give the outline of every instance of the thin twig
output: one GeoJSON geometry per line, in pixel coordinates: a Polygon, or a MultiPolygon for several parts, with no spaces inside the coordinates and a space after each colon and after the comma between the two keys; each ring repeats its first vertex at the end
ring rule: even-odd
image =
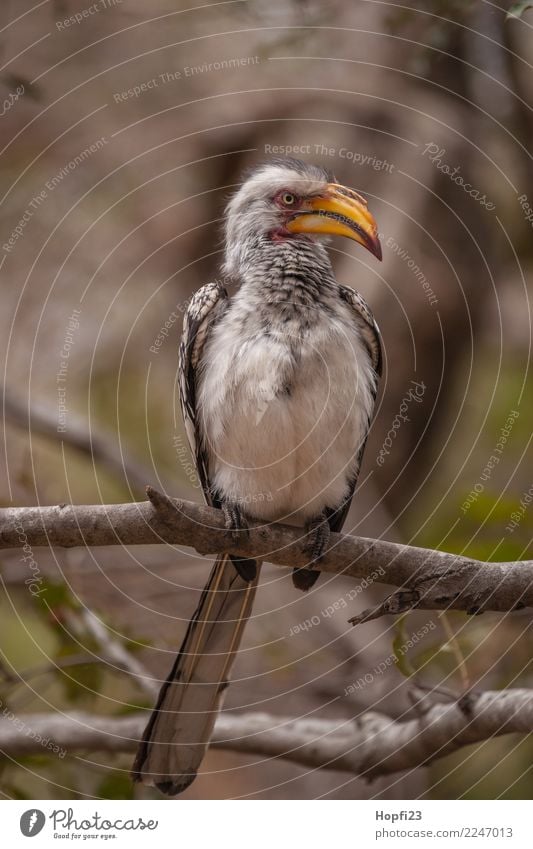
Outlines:
{"type": "Polygon", "coordinates": [[[139,660],[133,656],[92,611],[87,608],[82,608],[76,611],[70,610],[63,611],[63,617],[67,625],[77,637],[82,638],[86,632],[92,637],[101,649],[103,658],[108,664],[126,673],[135,680],[142,690],[154,699],[159,691],[159,686],[149,672],[139,660]]]}

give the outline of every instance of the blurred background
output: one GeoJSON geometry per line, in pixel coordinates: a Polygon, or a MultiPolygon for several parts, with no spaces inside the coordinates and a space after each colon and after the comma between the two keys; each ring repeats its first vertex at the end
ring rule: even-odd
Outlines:
{"type": "MultiPolygon", "coordinates": [[[[3,390],[2,506],[142,500],[148,482],[174,495],[201,500],[177,405],[176,370],[182,315],[191,293],[219,274],[223,206],[247,167],[284,151],[324,166],[367,197],[380,228],[384,257],[381,265],[353,244],[336,241],[331,248],[338,280],[360,290],[370,303],[384,336],[385,373],[358,489],[346,530],[500,561],[530,557],[533,520],[530,270],[533,259],[533,40],[533,14],[527,3],[439,0],[429,2],[234,0],[212,4],[128,0],[4,2],[0,10],[0,271],[3,390]]],[[[422,612],[350,628],[348,618],[383,597],[386,588],[373,585],[342,606],[354,582],[324,574],[310,595],[298,594],[285,571],[266,566],[255,610],[225,703],[229,710],[349,718],[371,708],[402,719],[412,715],[412,683],[456,697],[465,690],[532,685],[530,612],[501,616],[422,612]],[[296,627],[314,616],[312,629],[296,627]]],[[[156,547],[34,551],[30,570],[19,550],[1,553],[0,699],[17,714],[77,710],[114,717],[150,707],[154,697],[117,663],[115,651],[124,652],[157,679],[165,678],[211,564],[190,550],[156,547]],[[39,595],[28,591],[28,578],[38,579],[39,595]]],[[[509,736],[461,751],[420,769],[368,782],[337,771],[311,770],[284,762],[211,749],[188,798],[532,798],[532,741],[509,736]]],[[[131,756],[89,752],[56,756],[43,748],[42,755],[0,761],[0,788],[5,798],[151,798],[151,791],[129,783],[131,756]]]]}

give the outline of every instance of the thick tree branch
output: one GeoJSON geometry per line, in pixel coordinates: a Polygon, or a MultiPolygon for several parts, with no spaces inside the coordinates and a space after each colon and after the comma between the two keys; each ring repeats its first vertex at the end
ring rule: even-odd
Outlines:
{"type": "MultiPolygon", "coordinates": [[[[462,747],[509,733],[528,733],[533,731],[533,692],[518,690],[483,692],[448,704],[437,704],[412,719],[400,722],[373,711],[351,720],[295,719],[258,713],[233,714],[228,712],[219,715],[211,745],[224,749],[266,757],[281,757],[307,767],[345,771],[368,779],[425,765],[462,747]]],[[[42,752],[44,747],[51,751],[54,745],[69,755],[82,750],[112,752],[131,752],[135,750],[146,721],[145,714],[116,718],[74,712],[65,714],[23,714],[13,717],[5,714],[0,720],[0,750],[6,756],[15,757],[42,752]]]]}
{"type": "MultiPolygon", "coordinates": [[[[297,529],[282,524],[253,526],[239,538],[226,530],[222,512],[209,507],[167,497],[148,487],[149,501],[110,505],[31,507],[7,508],[0,510],[0,548],[16,548],[24,545],[62,547],[166,543],[193,547],[202,554],[214,554],[220,551],[228,551],[246,557],[256,557],[287,568],[308,565],[304,535],[297,529]]],[[[470,613],[479,613],[485,610],[508,611],[533,605],[533,561],[489,563],[453,554],[384,541],[333,533],[329,548],[320,564],[320,571],[348,575],[357,579],[394,585],[401,588],[379,606],[353,618],[354,625],[387,613],[399,613],[411,608],[464,610],[470,613]]]]}

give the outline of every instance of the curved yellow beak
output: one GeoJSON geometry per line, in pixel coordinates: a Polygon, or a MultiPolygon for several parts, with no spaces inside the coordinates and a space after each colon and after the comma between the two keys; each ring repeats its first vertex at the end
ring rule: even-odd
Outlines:
{"type": "Polygon", "coordinates": [[[343,236],[354,240],[369,250],[378,260],[382,260],[382,251],[377,232],[377,223],[367,207],[367,200],[351,189],[331,182],[327,187],[327,191],[322,195],[304,202],[303,206],[297,211],[286,226],[289,232],[294,233],[336,235],[343,236]]]}

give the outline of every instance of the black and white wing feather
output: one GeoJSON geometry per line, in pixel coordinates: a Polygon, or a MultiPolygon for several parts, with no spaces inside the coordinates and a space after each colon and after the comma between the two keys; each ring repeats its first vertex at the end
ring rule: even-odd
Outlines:
{"type": "Polygon", "coordinates": [[[198,373],[204,347],[210,331],[226,309],[229,303],[227,292],[220,283],[209,283],[198,290],[192,298],[184,318],[182,338],[179,351],[179,374],[181,407],[187,436],[206,501],[214,506],[208,475],[208,459],[205,453],[205,442],[202,436],[196,403],[196,392],[198,373]]]}
{"type": "Polygon", "coordinates": [[[345,286],[339,285],[339,289],[341,297],[353,310],[354,317],[362,334],[363,339],[370,355],[374,371],[376,375],[376,380],[374,398],[375,400],[377,389],[377,378],[381,377],[382,371],[382,355],[381,336],[379,328],[371,311],[368,305],[364,299],[357,291],[345,286]]]}
{"type": "MultiPolygon", "coordinates": [[[[382,351],[380,331],[372,313],[363,297],[356,291],[347,286],[339,285],[339,292],[341,297],[352,310],[354,318],[370,357],[375,375],[375,380],[372,387],[372,392],[375,403],[377,393],[378,380],[382,372],[382,351]]],[[[337,532],[341,530],[346,519],[354,493],[366,443],[366,437],[358,449],[356,469],[351,479],[349,493],[343,504],[329,515],[328,519],[331,530],[337,532]]],[[[368,421],[366,431],[367,435],[370,428],[372,413],[368,421]]]]}

